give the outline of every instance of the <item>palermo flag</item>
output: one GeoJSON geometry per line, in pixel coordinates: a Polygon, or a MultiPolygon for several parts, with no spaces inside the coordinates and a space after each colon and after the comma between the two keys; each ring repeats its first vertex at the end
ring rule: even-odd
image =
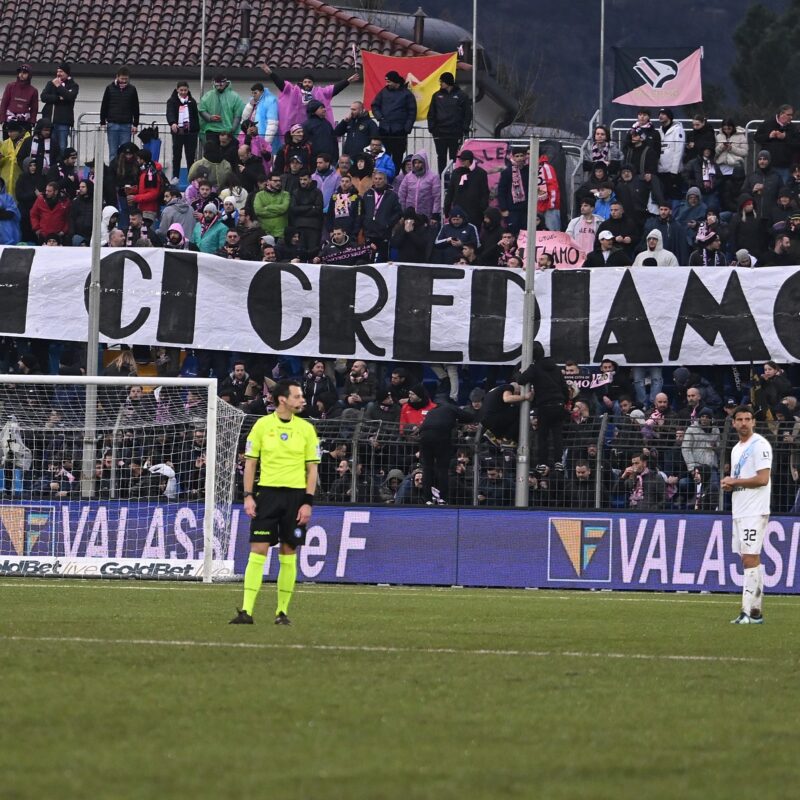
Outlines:
{"type": "Polygon", "coordinates": [[[686,48],[615,48],[615,60],[614,103],[633,106],[678,106],[702,101],[701,66],[703,47],[693,50],[686,48]]]}
{"type": "Polygon", "coordinates": [[[457,68],[457,52],[439,55],[416,57],[396,57],[381,55],[361,50],[364,78],[364,95],[363,100],[365,108],[370,109],[372,101],[378,92],[385,87],[385,75],[391,70],[397,71],[407,82],[417,101],[417,120],[426,120],[432,95],[439,89],[439,76],[444,72],[451,72],[455,77],[457,68]]]}

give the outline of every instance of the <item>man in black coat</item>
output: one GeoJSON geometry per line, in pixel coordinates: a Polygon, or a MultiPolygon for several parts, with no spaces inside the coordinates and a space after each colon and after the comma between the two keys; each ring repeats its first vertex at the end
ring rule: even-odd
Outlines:
{"type": "Polygon", "coordinates": [[[376,170],[373,175],[373,186],[364,193],[362,206],[363,210],[362,227],[367,243],[376,245],[377,261],[383,262],[388,260],[389,241],[391,236],[392,230],[402,216],[402,209],[397,195],[388,185],[386,176],[383,172],[376,170]]]}
{"type": "Polygon", "coordinates": [[[321,154],[326,154],[334,160],[338,160],[339,152],[338,141],[332,126],[326,117],[326,109],[323,103],[315,99],[308,101],[306,108],[308,118],[303,124],[303,130],[311,145],[312,153],[312,164],[316,163],[317,157],[321,154]]]}
{"type": "Polygon", "coordinates": [[[399,174],[407,145],[408,136],[413,128],[417,113],[416,99],[401,76],[393,70],[386,74],[386,87],[380,90],[372,102],[372,113],[379,126],[378,132],[395,165],[399,174]]]}
{"type": "Polygon", "coordinates": [[[585,268],[608,267],[631,266],[632,262],[630,258],[624,250],[615,246],[614,235],[610,230],[604,230],[598,236],[599,248],[594,250],[586,256],[583,266],[585,268]]]}
{"type": "Polygon", "coordinates": [[[427,119],[428,126],[435,143],[439,174],[443,172],[449,160],[454,160],[463,137],[468,133],[472,118],[472,109],[470,100],[456,84],[453,74],[449,72],[443,72],[440,76],[440,89],[432,96],[427,119]]]}
{"type": "Polygon", "coordinates": [[[450,465],[454,449],[452,439],[454,429],[458,422],[468,423],[474,421],[474,413],[470,410],[460,408],[454,404],[444,403],[429,410],[420,428],[420,454],[423,473],[423,492],[427,501],[449,501],[449,479],[450,465]],[[435,486],[437,493],[432,491],[435,486]]]}
{"type": "Polygon", "coordinates": [[[302,237],[304,246],[309,255],[314,256],[318,253],[320,248],[323,223],[323,197],[321,192],[306,170],[302,170],[299,177],[299,186],[292,190],[289,209],[289,225],[299,231],[302,237]]]}
{"type": "Polygon", "coordinates": [[[763,149],[767,150],[770,155],[771,165],[781,176],[782,183],[788,183],[790,175],[790,167],[800,146],[800,132],[792,122],[794,111],[792,105],[783,105],[778,108],[775,117],[763,121],[754,134],[754,141],[763,149]]]}
{"type": "Polygon", "coordinates": [[[353,101],[350,106],[350,115],[338,123],[334,129],[334,134],[338,137],[345,137],[342,146],[342,153],[350,155],[353,160],[360,156],[369,145],[371,139],[378,136],[378,126],[368,113],[364,109],[363,103],[359,101],[353,101]]]}
{"type": "Polygon", "coordinates": [[[173,178],[179,178],[182,155],[185,153],[187,171],[196,160],[197,140],[199,129],[199,119],[197,102],[191,94],[188,84],[185,80],[180,80],[166,103],[166,117],[171,130],[173,151],[172,164],[173,178]]]}
{"type": "Polygon", "coordinates": [[[69,132],[74,125],[74,105],[79,92],[79,86],[71,77],[71,65],[67,63],[61,63],[57,68],[55,78],[48,82],[41,92],[40,98],[44,106],[40,118],[49,120],[53,125],[53,137],[62,152],[66,149],[69,132]]]}
{"type": "Polygon", "coordinates": [[[458,157],[459,164],[452,172],[445,198],[444,207],[445,215],[449,217],[452,206],[456,205],[461,207],[467,216],[467,221],[480,228],[485,210],[489,207],[489,194],[488,175],[484,169],[476,165],[474,154],[469,150],[462,150],[458,157]]]}

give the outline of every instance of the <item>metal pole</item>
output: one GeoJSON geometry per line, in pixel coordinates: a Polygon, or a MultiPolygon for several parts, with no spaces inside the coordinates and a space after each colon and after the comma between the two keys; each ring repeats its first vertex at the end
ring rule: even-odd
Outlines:
{"type": "Polygon", "coordinates": [[[202,97],[204,93],[205,67],[205,52],[206,30],[206,0],[202,0],[201,23],[200,63],[200,74],[199,78],[200,82],[200,97],[202,97]]]}
{"type": "Polygon", "coordinates": [[[605,0],[601,0],[600,43],[600,66],[599,89],[599,124],[603,124],[604,90],[604,44],[605,22],[605,0]]]}
{"type": "Polygon", "coordinates": [[[478,5],[477,0],[473,0],[473,15],[472,38],[472,69],[471,82],[472,104],[472,136],[477,135],[476,108],[477,80],[477,13],[478,5]]]}
{"type": "MultiPolygon", "coordinates": [[[[95,126],[94,168],[93,223],[93,234],[91,242],[91,275],[89,287],[86,374],[90,378],[98,375],[99,318],[100,312],[100,279],[104,167],[104,137],[102,128],[95,126]]],[[[95,436],[97,405],[97,384],[88,384],[86,387],[81,478],[81,496],[87,499],[93,496],[93,488],[95,451],[95,436]]]]}
{"type": "MultiPolygon", "coordinates": [[[[525,291],[523,307],[522,342],[522,369],[526,369],[531,363],[532,345],[534,338],[534,283],[536,264],[536,232],[538,181],[539,140],[531,136],[529,140],[529,174],[528,195],[527,240],[525,251],[525,291]]],[[[520,417],[517,455],[515,501],[516,507],[527,507],[529,498],[528,481],[530,466],[529,444],[530,440],[530,401],[525,400],[520,405],[520,417]]],[[[529,390],[529,384],[520,389],[525,395],[529,390]]]]}

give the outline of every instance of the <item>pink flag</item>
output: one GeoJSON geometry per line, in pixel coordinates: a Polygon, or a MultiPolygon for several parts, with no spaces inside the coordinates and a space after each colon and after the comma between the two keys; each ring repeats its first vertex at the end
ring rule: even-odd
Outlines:
{"type": "Polygon", "coordinates": [[[634,69],[641,79],[641,85],[613,99],[614,103],[633,106],[677,106],[702,102],[701,65],[703,49],[699,48],[678,63],[665,59],[654,59],[643,56],[637,61],[634,69]]]}

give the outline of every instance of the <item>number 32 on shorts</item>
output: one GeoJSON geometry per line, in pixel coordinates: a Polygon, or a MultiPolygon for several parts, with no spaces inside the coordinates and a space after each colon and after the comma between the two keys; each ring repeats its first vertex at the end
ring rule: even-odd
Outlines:
{"type": "Polygon", "coordinates": [[[756,541],[757,530],[744,528],[743,531],[743,541],[750,543],[756,541]]]}

